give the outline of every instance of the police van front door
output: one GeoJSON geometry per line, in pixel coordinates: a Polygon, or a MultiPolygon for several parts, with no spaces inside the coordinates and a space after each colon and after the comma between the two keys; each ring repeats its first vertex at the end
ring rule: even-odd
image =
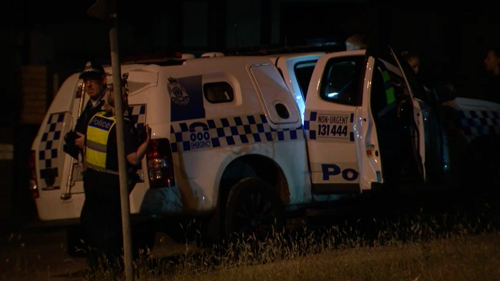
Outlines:
{"type": "Polygon", "coordinates": [[[406,106],[409,113],[406,120],[407,136],[410,140],[411,165],[415,165],[416,175],[418,180],[426,182],[427,178],[425,167],[426,158],[425,157],[426,153],[425,138],[425,132],[424,123],[425,123],[423,111],[419,101],[415,96],[422,96],[417,92],[422,90],[415,78],[413,71],[409,65],[393,52],[392,48],[388,48],[392,58],[399,69],[402,78],[404,79],[402,84],[405,90],[404,97],[405,99],[403,105],[399,107],[400,109],[406,106]]]}
{"type": "Polygon", "coordinates": [[[403,175],[407,175],[412,180],[422,180],[426,177],[423,164],[425,160],[425,152],[423,124],[421,110],[418,102],[413,99],[413,88],[406,78],[406,72],[391,49],[387,51],[378,53],[376,58],[372,58],[368,61],[373,61],[373,67],[370,67],[372,73],[365,75],[371,79],[371,86],[366,88],[368,92],[369,108],[364,107],[368,104],[363,102],[363,111],[370,111],[376,133],[377,145],[371,142],[367,144],[371,151],[367,150],[367,155],[380,162],[382,182],[388,186],[396,187],[402,183],[403,175]]]}
{"type": "Polygon", "coordinates": [[[312,194],[358,193],[363,189],[368,189],[376,173],[368,174],[360,171],[359,159],[357,151],[361,150],[364,154],[366,148],[364,144],[365,136],[372,133],[361,123],[368,118],[362,111],[363,97],[363,90],[368,82],[365,78],[365,74],[368,69],[365,51],[351,51],[347,52],[328,54],[323,56],[318,60],[312,76],[307,95],[304,122],[304,130],[306,135],[312,182],[312,194]]]}

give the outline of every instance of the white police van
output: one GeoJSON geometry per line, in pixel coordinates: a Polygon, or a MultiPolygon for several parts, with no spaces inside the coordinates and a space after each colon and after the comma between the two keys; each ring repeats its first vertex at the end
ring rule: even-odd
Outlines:
{"type": "MultiPolygon", "coordinates": [[[[380,183],[380,177],[384,180],[381,158],[377,157],[380,152],[380,141],[385,141],[389,147],[398,146],[394,141],[377,135],[386,129],[376,127],[378,122],[374,110],[374,100],[385,99],[382,87],[376,88],[377,66],[382,64],[387,69],[388,81],[401,93],[396,93],[397,118],[403,132],[409,129],[400,141],[410,141],[410,151],[403,150],[414,156],[405,159],[411,163],[397,162],[405,166],[388,168],[397,170],[399,179],[404,173],[412,181],[431,183],[430,188],[438,187],[432,183],[440,183],[439,187],[452,188],[452,192],[467,192],[470,200],[470,195],[500,187],[500,166],[495,161],[500,155],[498,144],[500,140],[500,104],[474,99],[457,97],[452,85],[447,82],[437,84],[434,90],[430,91],[418,82],[412,70],[389,48],[386,53],[370,54],[363,51],[327,53],[323,52],[293,54],[269,55],[271,60],[278,68],[296,101],[306,124],[315,117],[317,108],[324,110],[323,118],[331,116],[338,117],[337,112],[344,114],[352,113],[359,122],[353,124],[354,131],[359,128],[354,142],[361,141],[352,148],[335,150],[323,149],[325,153],[313,153],[313,149],[320,147],[321,143],[308,142],[310,162],[314,168],[314,162],[326,163],[324,159],[337,159],[339,154],[341,159],[350,159],[341,152],[355,152],[358,170],[364,170],[360,175],[369,180],[360,179],[360,186],[362,190],[370,189],[370,183],[380,183]],[[353,82],[359,84],[356,91],[344,91],[344,98],[339,91],[331,91],[327,88],[341,88],[353,82]],[[347,75],[355,64],[364,69],[358,69],[358,77],[350,76],[346,83],[342,76],[347,75]],[[352,100],[362,93],[362,99],[355,105],[352,100]],[[486,179],[486,184],[479,185],[480,179],[486,179]]],[[[317,122],[313,125],[323,129],[323,124],[338,128],[338,121],[331,119],[326,122],[317,122]]]]}
{"type": "MultiPolygon", "coordinates": [[[[129,197],[132,217],[150,218],[155,217],[204,217],[208,223],[205,230],[213,239],[221,240],[233,233],[245,233],[250,230],[264,234],[274,227],[283,226],[284,212],[359,194],[379,187],[394,174],[400,175],[404,167],[409,167],[412,180],[427,181],[431,171],[446,176],[450,166],[446,129],[432,114],[442,114],[441,107],[427,94],[422,92],[409,70],[390,52],[382,56],[361,50],[331,53],[288,54],[269,56],[216,56],[186,60],[176,66],[165,62],[124,64],[121,71],[128,76],[129,101],[132,118],[138,128],[148,123],[152,130],[152,140],[140,172],[142,178],[129,197]],[[389,92],[393,93],[389,107],[378,107],[379,101],[387,101],[389,92]],[[408,157],[398,158],[401,152],[407,152],[408,157]]],[[[32,147],[32,190],[40,220],[77,223],[84,200],[83,185],[79,165],[62,152],[64,134],[74,126],[81,105],[87,97],[81,92],[81,82],[75,73],[64,82],[49,109],[32,147]]],[[[455,99],[456,104],[462,104],[463,123],[468,125],[460,132],[469,132],[468,144],[478,135],[485,135],[483,122],[498,122],[499,105],[455,99]]],[[[107,66],[108,84],[112,83],[111,68],[107,66]]]]}

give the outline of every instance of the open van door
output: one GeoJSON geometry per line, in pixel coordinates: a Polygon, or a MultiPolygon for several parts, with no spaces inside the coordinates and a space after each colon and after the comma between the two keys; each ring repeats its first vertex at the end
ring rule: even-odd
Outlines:
{"type": "Polygon", "coordinates": [[[401,75],[404,79],[403,87],[405,87],[399,108],[400,119],[406,106],[408,113],[407,120],[401,120],[406,128],[406,137],[410,137],[411,151],[413,159],[414,169],[418,181],[426,182],[427,180],[425,165],[426,160],[425,131],[424,125],[425,125],[424,115],[427,115],[421,105],[425,105],[425,102],[416,98],[418,96],[417,92],[423,90],[416,80],[414,73],[410,66],[397,55],[395,53],[392,48],[388,47],[391,55],[399,68],[401,75]]]}
{"type": "MultiPolygon", "coordinates": [[[[388,52],[386,60],[367,54],[365,50],[357,50],[327,54],[318,59],[308,90],[304,120],[304,128],[306,135],[310,164],[313,194],[359,193],[381,183],[396,184],[403,168],[409,163],[414,163],[411,148],[425,149],[420,143],[423,139],[420,134],[417,117],[421,117],[418,105],[412,103],[411,90],[397,61],[388,52]],[[410,139],[417,134],[418,138],[410,139]]],[[[421,154],[418,152],[418,161],[422,162],[421,154]]]]}
{"type": "Polygon", "coordinates": [[[368,121],[368,115],[361,109],[364,101],[363,90],[370,83],[364,78],[371,69],[367,66],[374,63],[367,60],[364,50],[327,54],[319,58],[311,78],[306,99],[304,126],[310,163],[312,186],[312,194],[360,193],[362,189],[370,189],[372,181],[377,181],[376,169],[380,172],[380,168],[373,168],[372,174],[360,170],[358,152],[362,146],[362,151],[366,150],[364,143],[366,134],[371,134],[367,129],[362,120],[368,121]]]}

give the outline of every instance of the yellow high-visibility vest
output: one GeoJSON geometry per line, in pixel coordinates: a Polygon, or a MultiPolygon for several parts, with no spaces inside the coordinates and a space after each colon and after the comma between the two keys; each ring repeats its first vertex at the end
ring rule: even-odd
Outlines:
{"type": "Polygon", "coordinates": [[[392,109],[396,108],[395,97],[395,91],[389,75],[386,66],[382,63],[381,62],[378,66],[378,70],[381,74],[383,79],[385,93],[386,103],[384,107],[378,112],[378,117],[381,117],[385,115],[390,112],[391,112],[392,109]]]}
{"type": "Polygon", "coordinates": [[[394,88],[391,81],[390,82],[390,77],[387,71],[387,69],[383,63],[380,63],[378,67],[378,68],[382,75],[383,79],[386,96],[386,104],[389,105],[396,101],[395,100],[394,88]]]}
{"type": "Polygon", "coordinates": [[[106,166],[107,154],[107,147],[109,135],[116,122],[116,117],[106,117],[104,112],[100,112],[93,116],[88,125],[87,134],[85,161],[87,168],[90,168],[94,170],[118,175],[118,171],[108,170],[106,166]]]}

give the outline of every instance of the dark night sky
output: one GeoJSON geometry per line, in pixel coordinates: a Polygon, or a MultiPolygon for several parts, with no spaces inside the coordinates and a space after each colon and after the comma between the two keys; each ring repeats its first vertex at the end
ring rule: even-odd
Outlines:
{"type": "MultiPolygon", "coordinates": [[[[486,47],[499,44],[500,18],[495,10],[489,9],[486,1],[476,1],[459,5],[450,1],[439,1],[439,6],[432,2],[419,2],[418,6],[410,6],[403,0],[389,0],[381,1],[365,0],[349,1],[345,0],[301,1],[281,1],[280,19],[281,23],[279,40],[282,44],[286,36],[288,43],[323,37],[331,37],[344,38],[354,32],[372,32],[377,23],[384,22],[385,26],[380,29],[390,34],[391,44],[400,50],[408,49],[419,53],[431,68],[447,78],[471,85],[480,74],[486,47]]],[[[5,4],[8,17],[3,19],[16,31],[27,30],[36,30],[52,40],[53,61],[78,64],[92,56],[109,57],[109,40],[106,26],[102,21],[89,17],[85,12],[96,0],[62,1],[9,0],[5,4]]],[[[129,2],[121,1],[120,18],[123,28],[120,34],[120,50],[122,54],[134,53],[138,50],[147,51],[162,46],[156,33],[161,18],[166,16],[175,17],[183,2],[195,3],[198,1],[163,1],[143,0],[139,2],[129,2]]],[[[220,0],[207,1],[209,6],[227,2],[220,0]]],[[[174,28],[183,29],[183,25],[173,18],[174,28]]],[[[178,51],[182,51],[182,42],[173,42],[178,51]]],[[[216,37],[208,40],[215,40],[229,36],[228,32],[216,37]]],[[[29,54],[24,50],[22,63],[29,63],[26,58],[29,54]]],[[[208,15],[209,19],[218,16],[229,18],[229,15],[208,15]]],[[[254,32],[263,32],[256,27],[254,32]]],[[[223,20],[223,24],[231,24],[223,20]]]]}

